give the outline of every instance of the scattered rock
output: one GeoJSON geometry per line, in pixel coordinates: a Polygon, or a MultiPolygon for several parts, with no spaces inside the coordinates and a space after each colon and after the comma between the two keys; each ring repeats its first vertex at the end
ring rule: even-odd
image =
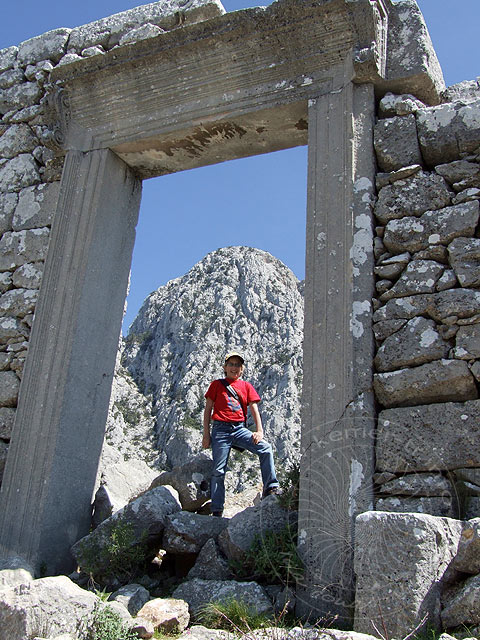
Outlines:
{"type": "Polygon", "coordinates": [[[138,584],[133,583],[124,586],[110,595],[108,599],[109,602],[113,601],[118,602],[124,606],[132,616],[136,616],[140,610],[150,599],[150,594],[144,587],[138,584]]]}
{"type": "Polygon", "coordinates": [[[480,623],[480,574],[467,579],[456,592],[454,596],[447,599],[444,605],[441,615],[442,624],[444,628],[453,628],[461,625],[468,626],[480,623]]]}
{"type": "Polygon", "coordinates": [[[190,615],[188,609],[188,605],[183,599],[168,598],[164,599],[160,598],[156,598],[146,603],[138,612],[138,617],[150,621],[155,629],[168,633],[183,632],[188,625],[190,619],[190,615]]]}
{"type": "Polygon", "coordinates": [[[198,553],[206,542],[211,538],[216,539],[227,526],[229,522],[227,518],[221,518],[181,511],[167,516],[163,538],[162,547],[168,552],[179,554],[184,553],[198,553]]]}
{"type": "Polygon", "coordinates": [[[212,468],[212,460],[209,454],[202,452],[194,457],[191,461],[168,472],[164,472],[157,477],[152,483],[150,488],[167,484],[172,486],[178,491],[181,504],[183,509],[187,511],[194,511],[198,509],[210,499],[210,484],[212,468]]]}
{"type": "Polygon", "coordinates": [[[194,565],[188,574],[188,579],[199,578],[205,580],[227,580],[233,577],[227,561],[222,555],[215,540],[211,538],[204,544],[201,550],[194,565]]]}

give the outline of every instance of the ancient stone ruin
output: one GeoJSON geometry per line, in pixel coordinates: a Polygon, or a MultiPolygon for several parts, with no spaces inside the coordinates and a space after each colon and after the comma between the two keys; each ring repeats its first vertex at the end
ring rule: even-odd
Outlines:
{"type": "Polygon", "coordinates": [[[309,144],[302,443],[299,525],[300,550],[307,574],[299,594],[298,613],[337,614],[346,625],[355,610],[355,629],[372,633],[370,620],[378,619],[378,601],[387,593],[383,615],[395,635],[415,626],[425,612],[450,627],[468,621],[451,608],[480,570],[469,558],[469,543],[478,544],[478,521],[465,522],[480,515],[479,389],[480,243],[478,236],[480,185],[480,86],[475,80],[447,89],[421,14],[414,0],[320,0],[310,3],[282,0],[269,7],[226,14],[218,1],[194,0],[186,4],[174,1],[149,4],[72,30],[59,28],[0,52],[0,287],[0,456],[5,467],[1,491],[0,549],[4,555],[18,554],[49,575],[72,570],[71,546],[89,531],[91,499],[105,426],[143,179],[255,154],[309,144]],[[406,585],[424,585],[400,616],[395,575],[407,549],[414,549],[406,585]],[[461,579],[462,584],[446,602],[448,590],[461,579]]]}

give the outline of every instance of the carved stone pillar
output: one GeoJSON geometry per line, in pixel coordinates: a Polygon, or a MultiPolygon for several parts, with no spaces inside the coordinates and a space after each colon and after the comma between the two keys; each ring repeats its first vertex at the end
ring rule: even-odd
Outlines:
{"type": "Polygon", "coordinates": [[[338,616],[338,622],[348,624],[353,596],[353,525],[355,515],[372,507],[371,477],[373,472],[374,436],[372,377],[373,340],[371,328],[371,300],[374,286],[373,261],[372,207],[374,192],[374,151],[373,147],[374,95],[372,84],[356,85],[349,81],[350,74],[346,73],[343,87],[309,102],[309,146],[305,312],[302,458],[300,489],[299,549],[306,566],[304,584],[300,590],[299,613],[330,614],[338,616]]]}
{"type": "Polygon", "coordinates": [[[35,566],[51,574],[72,570],[70,546],[89,530],[90,522],[90,505],[103,438],[129,274],[141,193],[141,183],[124,163],[109,150],[85,152],[70,151],[67,155],[62,178],[60,194],[21,388],[20,401],[0,496],[0,553],[23,555],[35,566]]]}

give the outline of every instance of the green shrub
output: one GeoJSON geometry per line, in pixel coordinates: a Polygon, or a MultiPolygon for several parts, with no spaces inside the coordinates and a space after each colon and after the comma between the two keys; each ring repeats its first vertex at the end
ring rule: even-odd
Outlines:
{"type": "Polygon", "coordinates": [[[265,531],[261,535],[257,534],[254,539],[251,546],[242,561],[231,561],[231,567],[239,578],[253,579],[270,584],[277,583],[292,585],[299,581],[303,576],[303,564],[297,552],[297,534],[295,528],[287,525],[281,530],[276,532],[272,531],[265,531]]]}
{"type": "Polygon", "coordinates": [[[231,598],[223,602],[212,602],[205,605],[202,609],[198,616],[200,623],[209,628],[222,629],[234,632],[239,632],[246,633],[254,629],[270,626],[272,623],[272,619],[264,614],[260,614],[242,600],[238,600],[231,598]]]}
{"type": "Polygon", "coordinates": [[[285,509],[292,511],[298,511],[299,497],[299,490],[300,470],[299,463],[297,462],[288,467],[280,480],[280,486],[282,490],[282,493],[279,497],[280,505],[285,509]]]}
{"type": "Polygon", "coordinates": [[[123,622],[119,614],[109,607],[97,603],[91,616],[82,622],[80,633],[81,640],[137,640],[138,636],[127,628],[123,622]]]}

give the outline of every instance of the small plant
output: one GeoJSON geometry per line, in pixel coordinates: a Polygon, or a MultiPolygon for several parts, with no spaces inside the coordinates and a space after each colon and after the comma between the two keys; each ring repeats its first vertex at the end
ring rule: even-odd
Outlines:
{"type": "Polygon", "coordinates": [[[127,628],[123,622],[119,614],[109,607],[101,604],[97,603],[92,614],[89,618],[82,621],[79,635],[82,640],[137,640],[138,636],[127,628]]]}
{"type": "Polygon", "coordinates": [[[288,467],[284,475],[280,480],[280,486],[282,490],[282,493],[279,497],[280,505],[285,509],[292,511],[297,511],[299,502],[299,491],[300,469],[299,463],[297,462],[288,467]]]}
{"type": "Polygon", "coordinates": [[[254,539],[250,548],[241,562],[231,561],[231,567],[238,577],[248,579],[253,579],[265,582],[269,584],[275,583],[294,584],[303,577],[303,564],[297,552],[297,537],[296,530],[287,524],[281,531],[265,531],[261,535],[257,534],[254,539]]]}
{"type": "Polygon", "coordinates": [[[212,602],[205,605],[202,609],[198,616],[201,623],[209,628],[222,629],[233,632],[246,633],[254,629],[271,626],[273,620],[264,614],[260,614],[251,606],[242,600],[238,600],[231,598],[223,602],[212,602]]]}

